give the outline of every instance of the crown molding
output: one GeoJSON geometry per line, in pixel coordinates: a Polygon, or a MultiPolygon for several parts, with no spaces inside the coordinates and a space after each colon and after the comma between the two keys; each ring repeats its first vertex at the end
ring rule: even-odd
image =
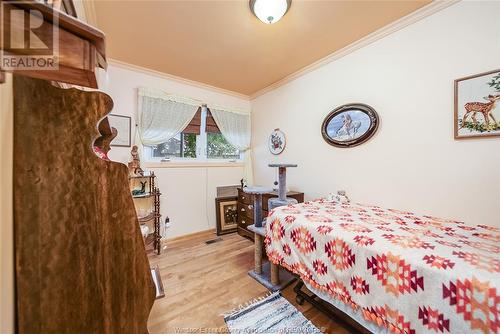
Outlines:
{"type": "Polygon", "coordinates": [[[188,79],[158,71],[143,67],[120,61],[112,58],[108,58],[108,64],[117,67],[138,72],[145,74],[154,76],[173,81],[183,84],[192,86],[231,96],[245,100],[250,101],[250,96],[240,93],[224,89],[200,82],[188,79]]]}
{"type": "Polygon", "coordinates": [[[440,11],[448,7],[461,1],[462,0],[437,0],[383,27],[345,47],[332,53],[325,57],[311,64],[304,67],[297,71],[250,95],[250,101],[269,92],[323,66],[341,58],[353,52],[385,37],[440,11]]]}

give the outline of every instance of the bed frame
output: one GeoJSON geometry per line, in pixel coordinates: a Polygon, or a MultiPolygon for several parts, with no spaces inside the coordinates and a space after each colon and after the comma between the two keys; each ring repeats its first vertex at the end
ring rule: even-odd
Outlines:
{"type": "Polygon", "coordinates": [[[335,318],[335,320],[339,320],[348,326],[354,333],[367,334],[373,334],[373,333],[361,325],[347,314],[341,310],[334,306],[324,301],[312,292],[307,293],[301,289],[305,286],[303,282],[298,276],[298,281],[294,288],[294,292],[296,293],[296,301],[299,305],[303,305],[306,300],[308,302],[320,311],[324,313],[331,318],[335,318]]]}

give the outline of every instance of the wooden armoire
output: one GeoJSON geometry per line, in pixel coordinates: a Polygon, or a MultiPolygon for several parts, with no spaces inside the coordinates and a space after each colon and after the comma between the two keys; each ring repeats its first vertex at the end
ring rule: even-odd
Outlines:
{"type": "MultiPolygon", "coordinates": [[[[60,67],[58,71],[14,71],[13,95],[14,121],[14,181],[15,305],[16,331],[20,333],[147,333],[147,321],[155,296],[155,290],[128,182],[128,168],[123,164],[102,160],[93,151],[95,145],[107,153],[111,139],[117,134],[110,127],[106,116],[113,107],[113,100],[105,93],[74,88],[60,88],[56,81],[96,88],[95,66],[105,66],[104,34],[60,12],[58,28],[63,43],[75,43],[60,47],[60,67]]],[[[48,14],[52,9],[44,4],[19,3],[19,8],[28,12],[34,8],[48,14]]]]}

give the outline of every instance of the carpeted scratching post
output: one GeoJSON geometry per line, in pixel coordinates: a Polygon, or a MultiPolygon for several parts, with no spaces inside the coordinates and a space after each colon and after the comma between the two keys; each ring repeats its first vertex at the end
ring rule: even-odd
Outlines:
{"type": "MultiPolygon", "coordinates": [[[[270,262],[262,264],[263,251],[264,247],[263,243],[266,233],[265,221],[262,220],[262,194],[272,190],[261,187],[247,187],[242,191],[254,195],[254,225],[248,226],[248,229],[254,233],[255,249],[255,266],[254,270],[250,271],[249,275],[270,290],[275,291],[283,289],[294,281],[295,277],[286,270],[280,270],[279,266],[270,262]]],[[[298,166],[294,164],[270,164],[269,167],[275,167],[279,168],[279,187],[278,198],[272,198],[268,200],[268,207],[269,211],[278,207],[298,203],[295,199],[286,197],[286,168],[298,166]]]]}
{"type": "Polygon", "coordinates": [[[254,186],[250,187],[244,187],[243,190],[245,193],[252,194],[254,199],[253,208],[254,212],[253,215],[254,219],[254,223],[256,227],[263,227],[262,208],[262,194],[264,194],[272,191],[272,189],[270,188],[257,186],[254,186]]]}
{"type": "Polygon", "coordinates": [[[289,205],[298,203],[296,199],[286,197],[287,192],[286,183],[286,172],[287,168],[297,167],[297,164],[269,164],[268,167],[278,168],[278,172],[279,174],[278,179],[279,181],[278,198],[270,198],[268,201],[269,212],[270,211],[277,207],[289,205]]]}

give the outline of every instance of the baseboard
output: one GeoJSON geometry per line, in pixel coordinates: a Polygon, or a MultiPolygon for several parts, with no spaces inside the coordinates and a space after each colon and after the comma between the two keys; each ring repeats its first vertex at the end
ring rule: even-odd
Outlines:
{"type": "Polygon", "coordinates": [[[211,236],[212,233],[215,238],[216,234],[216,230],[213,228],[196,232],[183,235],[171,238],[168,238],[164,239],[165,244],[166,243],[170,243],[188,240],[194,238],[199,237],[203,235],[207,235],[207,237],[211,236]]]}

